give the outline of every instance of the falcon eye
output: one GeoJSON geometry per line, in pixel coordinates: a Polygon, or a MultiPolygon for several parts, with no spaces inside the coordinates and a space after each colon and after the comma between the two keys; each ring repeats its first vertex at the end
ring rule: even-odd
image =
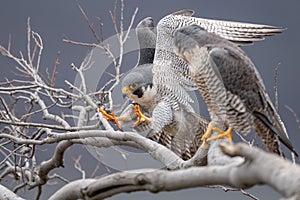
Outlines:
{"type": "Polygon", "coordinates": [[[129,89],[133,89],[137,87],[139,85],[136,83],[131,84],[129,87],[131,88],[129,89]]]}

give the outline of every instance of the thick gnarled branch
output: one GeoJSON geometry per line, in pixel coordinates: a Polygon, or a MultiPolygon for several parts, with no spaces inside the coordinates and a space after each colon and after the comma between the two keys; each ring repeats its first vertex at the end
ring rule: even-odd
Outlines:
{"type": "Polygon", "coordinates": [[[282,194],[285,199],[300,199],[300,167],[275,155],[264,152],[257,148],[240,143],[235,145],[221,144],[220,146],[223,152],[229,156],[233,157],[237,156],[241,156],[245,158],[245,162],[238,164],[231,164],[220,166],[195,167],[187,169],[173,171],[159,170],[152,171],[146,170],[121,172],[107,176],[103,178],[91,180],[82,180],[80,184],[78,181],[69,184],[55,193],[50,199],[55,200],[64,197],[76,196],[85,199],[101,199],[115,195],[120,193],[146,190],[154,193],[164,191],[173,191],[181,189],[211,185],[227,185],[232,187],[245,189],[258,184],[265,184],[270,186],[282,194]],[[286,184],[281,184],[283,179],[286,184]],[[78,187],[69,187],[74,185],[78,187]]]}

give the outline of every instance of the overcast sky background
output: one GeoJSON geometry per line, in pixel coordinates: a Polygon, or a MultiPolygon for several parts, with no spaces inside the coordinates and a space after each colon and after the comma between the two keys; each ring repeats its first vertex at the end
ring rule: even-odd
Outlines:
{"type": "MultiPolygon", "coordinates": [[[[300,43],[299,35],[300,29],[298,20],[300,16],[299,10],[300,2],[296,0],[267,0],[263,1],[257,0],[246,1],[236,0],[221,1],[217,0],[186,0],[182,1],[160,0],[143,1],[129,0],[125,2],[125,24],[128,25],[129,20],[135,8],[140,8],[134,24],[134,28],[141,19],[150,16],[157,22],[164,16],[175,11],[186,8],[195,10],[195,16],[209,18],[259,23],[281,26],[288,28],[283,34],[269,38],[265,41],[256,43],[244,49],[255,64],[260,72],[271,97],[274,103],[274,69],[277,64],[281,63],[278,80],[279,84],[279,112],[286,126],[293,144],[298,152],[300,152],[300,131],[293,114],[286,109],[285,105],[290,106],[300,116],[299,100],[300,96],[300,69],[298,61],[299,51],[298,47],[300,43]]],[[[61,51],[58,79],[58,84],[63,84],[63,79],[73,80],[74,76],[69,67],[72,62],[79,66],[90,49],[78,46],[67,44],[62,41],[63,35],[81,42],[95,42],[91,33],[78,7],[79,3],[93,22],[97,23],[96,17],[101,17],[104,22],[104,38],[111,37],[114,33],[108,11],[113,9],[114,1],[79,0],[75,1],[71,0],[27,1],[10,0],[1,2],[0,11],[0,45],[6,45],[10,33],[12,40],[12,51],[17,54],[19,50],[26,51],[26,25],[27,17],[31,17],[32,30],[39,33],[42,37],[44,42],[44,53],[42,59],[42,70],[52,67],[57,51],[61,51]]],[[[198,199],[206,197],[212,199],[249,199],[238,192],[224,192],[219,189],[209,189],[197,188],[177,192],[154,194],[141,192],[116,196],[110,199],[184,199],[198,199]]],[[[66,162],[66,168],[60,172],[68,174],[70,180],[80,179],[80,174],[74,169],[72,157],[76,157],[80,154],[85,155],[82,160],[83,166],[88,170],[92,171],[97,163],[95,159],[89,155],[83,147],[75,146],[66,152],[65,158],[66,162]]],[[[269,199],[280,198],[276,192],[268,187],[256,187],[250,190],[253,194],[262,199],[269,199]]],[[[1,83],[7,77],[12,77],[12,71],[16,65],[0,55],[1,83]]],[[[59,180],[57,184],[44,189],[43,199],[45,199],[61,186],[59,180]]],[[[29,199],[33,199],[32,192],[20,193],[20,195],[29,199]]],[[[136,62],[136,57],[123,65],[130,66],[136,62]]],[[[47,155],[51,155],[50,149],[47,155]]],[[[123,72],[127,70],[123,67],[123,72]]],[[[59,173],[59,169],[54,171],[59,173]]]]}

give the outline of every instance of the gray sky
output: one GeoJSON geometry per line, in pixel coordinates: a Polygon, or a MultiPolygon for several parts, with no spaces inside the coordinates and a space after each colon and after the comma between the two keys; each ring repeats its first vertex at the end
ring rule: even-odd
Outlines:
{"type": "MultiPolygon", "coordinates": [[[[244,49],[255,64],[260,72],[270,95],[274,103],[274,68],[280,62],[279,83],[279,112],[286,126],[293,144],[298,152],[300,152],[300,131],[293,115],[284,107],[287,105],[300,115],[299,99],[300,95],[300,68],[298,62],[298,46],[300,42],[299,35],[300,29],[298,20],[300,16],[299,12],[300,2],[295,0],[267,0],[263,1],[257,0],[246,1],[234,0],[221,1],[217,0],[184,0],[179,1],[163,0],[140,1],[136,0],[125,1],[125,24],[127,24],[136,6],[139,10],[134,26],[143,18],[151,16],[157,24],[159,19],[168,14],[185,8],[195,10],[195,16],[209,18],[268,24],[289,28],[283,34],[269,38],[262,42],[258,42],[244,49]]],[[[74,76],[68,68],[71,63],[78,65],[83,61],[89,49],[64,43],[61,39],[65,36],[78,41],[95,42],[78,8],[79,3],[92,21],[97,24],[96,16],[102,17],[104,24],[104,38],[110,37],[114,33],[108,11],[113,9],[114,1],[71,0],[31,1],[23,1],[12,0],[1,2],[0,11],[0,44],[6,45],[10,33],[12,40],[12,51],[17,54],[19,50],[26,51],[26,23],[27,17],[31,17],[32,29],[40,34],[43,38],[45,47],[42,59],[42,69],[53,66],[57,50],[61,52],[58,79],[58,84],[63,84],[63,79],[73,80],[74,76]]],[[[248,199],[237,192],[224,192],[219,189],[207,189],[197,188],[176,192],[169,193],[151,194],[142,192],[117,196],[110,199],[156,199],[198,199],[203,196],[213,199],[248,199]]],[[[73,168],[73,162],[71,157],[75,157],[79,154],[86,155],[83,159],[89,163],[96,162],[89,165],[85,164],[86,168],[92,170],[97,163],[82,147],[72,147],[66,154],[66,169],[61,171],[73,170],[69,176],[70,180],[80,178],[80,174],[73,168]]],[[[268,187],[256,187],[250,192],[262,199],[272,199],[278,196],[276,192],[268,187]]],[[[4,77],[10,77],[15,64],[0,56],[1,82],[4,81],[4,77]]],[[[44,191],[43,199],[45,199],[58,188],[60,184],[51,186],[44,191]]],[[[129,60],[124,65],[131,66],[136,60],[129,60]]],[[[25,197],[31,199],[30,193],[19,193],[25,197]]]]}

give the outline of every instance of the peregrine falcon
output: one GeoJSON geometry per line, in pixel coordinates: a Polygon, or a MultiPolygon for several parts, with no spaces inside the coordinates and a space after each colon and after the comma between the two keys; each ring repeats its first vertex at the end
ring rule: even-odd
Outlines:
{"type": "MultiPolygon", "coordinates": [[[[156,35],[152,18],[147,18],[142,20],[137,27],[137,34],[140,46],[139,58],[137,66],[126,74],[125,75],[122,81],[122,91],[124,95],[128,97],[136,104],[138,104],[138,108],[134,105],[130,104],[122,113],[118,119],[124,120],[126,116],[133,120],[136,118],[135,111],[140,108],[142,112],[151,115],[156,104],[156,91],[152,89],[153,83],[152,85],[153,76],[152,71],[156,39],[156,35]]],[[[207,127],[209,121],[205,119],[193,112],[189,112],[183,109],[181,109],[172,113],[172,123],[164,126],[160,132],[156,132],[148,126],[152,130],[147,134],[150,139],[154,140],[170,149],[184,160],[190,159],[195,153],[201,144],[201,138],[207,127]]],[[[138,121],[135,125],[139,128],[146,123],[138,123],[142,121],[138,121]]],[[[141,116],[147,123],[147,117],[141,116]]]]}
{"type": "Polygon", "coordinates": [[[253,128],[263,140],[269,137],[269,141],[264,141],[269,150],[277,154],[281,154],[277,138],[293,152],[298,156],[289,139],[284,125],[279,115],[275,109],[266,90],[260,75],[255,66],[243,50],[233,43],[213,33],[209,33],[203,28],[197,25],[190,25],[177,30],[174,34],[175,53],[188,63],[191,75],[207,105],[211,119],[208,129],[202,139],[212,140],[223,137],[227,137],[231,138],[233,130],[246,134],[253,128]],[[213,137],[209,137],[212,131],[220,132],[220,135],[213,137]]]}
{"type": "MultiPolygon", "coordinates": [[[[208,122],[209,121],[193,112],[189,112],[181,108],[175,112],[171,110],[167,112],[172,112],[172,123],[169,124],[163,127],[160,132],[156,132],[150,127],[151,131],[148,133],[148,137],[169,148],[179,156],[185,160],[190,159],[201,145],[201,138],[207,128],[208,122]]],[[[152,90],[152,64],[144,64],[133,69],[125,76],[122,82],[122,87],[127,89],[123,89],[124,95],[128,96],[132,100],[137,103],[143,114],[144,112],[152,116],[156,103],[156,94],[154,90],[152,90]]],[[[132,113],[132,109],[138,110],[137,109],[135,104],[131,110],[127,108],[121,115],[122,118],[129,113],[132,113]]],[[[137,121],[136,126],[144,125],[144,123],[139,124],[140,121],[137,121]]],[[[138,112],[135,116],[139,116],[138,112]]],[[[144,118],[144,115],[140,117],[144,118]]],[[[135,119],[133,116],[131,119],[135,119]]],[[[145,119],[147,123],[147,118],[145,118],[145,119]]]]}
{"type": "Polygon", "coordinates": [[[122,81],[122,91],[123,95],[129,97],[133,101],[137,103],[145,109],[149,110],[152,104],[154,104],[155,98],[155,94],[152,90],[152,82],[153,77],[152,72],[152,67],[154,58],[156,41],[156,31],[154,23],[152,18],[148,17],[141,21],[137,26],[136,32],[140,47],[139,51],[139,55],[138,62],[135,68],[127,73],[124,77],[122,81]],[[146,91],[146,96],[142,94],[146,91]]]}
{"type": "MultiPolygon", "coordinates": [[[[126,96],[136,103],[129,105],[124,109],[120,116],[116,117],[112,112],[112,115],[109,114],[101,108],[98,109],[103,115],[106,119],[115,123],[120,130],[122,124],[136,120],[137,118],[136,112],[134,109],[145,112],[148,108],[149,101],[141,101],[146,97],[140,98],[142,90],[150,89],[152,86],[152,65],[154,57],[156,41],[156,32],[153,20],[149,17],[143,20],[137,25],[136,32],[139,43],[139,56],[137,65],[134,69],[126,73],[122,81],[122,92],[124,97],[126,96]],[[136,105],[137,104],[141,105],[142,107],[136,105]]],[[[137,125],[144,120],[145,121],[148,119],[144,115],[137,119],[140,119],[134,124],[137,125]]],[[[144,127],[145,123],[143,123],[143,126],[139,126],[139,128],[144,127]]],[[[154,99],[152,96],[150,99],[154,99]]]]}
{"type": "MultiPolygon", "coordinates": [[[[190,76],[187,64],[176,55],[173,51],[172,34],[177,28],[192,23],[201,24],[206,27],[208,31],[212,31],[239,44],[248,44],[254,41],[265,39],[263,37],[279,33],[282,29],[272,26],[233,22],[213,20],[204,19],[192,17],[193,11],[189,10],[183,10],[167,16],[160,20],[157,29],[157,37],[154,29],[148,29],[149,37],[142,36],[138,38],[145,38],[145,42],[153,41],[153,35],[156,40],[156,47],[153,67],[147,65],[143,60],[142,56],[138,65],[144,65],[145,68],[138,67],[125,77],[123,82],[123,93],[140,105],[142,110],[150,113],[151,121],[141,113],[139,115],[141,121],[149,121],[153,133],[160,133],[165,128],[180,118],[175,119],[175,113],[195,113],[190,104],[192,101],[186,90],[194,90],[197,88],[190,76]],[[151,68],[153,73],[153,81],[148,82],[152,77],[148,75],[151,68]],[[127,76],[131,77],[127,83],[125,79],[127,76]],[[148,73],[147,78],[142,76],[148,73]]],[[[140,55],[145,55],[153,53],[153,48],[148,48],[140,55]]],[[[152,18],[148,18],[148,22],[143,24],[153,24],[152,18]]],[[[135,113],[139,113],[138,106],[135,113]]]]}
{"type": "Polygon", "coordinates": [[[172,35],[175,30],[181,27],[191,24],[197,24],[201,26],[209,32],[213,32],[227,39],[239,44],[250,43],[254,41],[263,40],[264,36],[268,36],[280,33],[283,29],[273,26],[253,24],[205,19],[192,17],[194,11],[188,10],[182,10],[162,18],[157,25],[157,37],[153,71],[153,87],[156,92],[157,104],[153,111],[152,120],[152,127],[158,132],[166,125],[172,122],[171,112],[166,112],[169,110],[176,110],[180,107],[185,107],[184,109],[189,110],[192,101],[187,92],[187,90],[195,89],[196,87],[191,78],[187,63],[178,57],[173,51],[173,46],[172,35]]]}

